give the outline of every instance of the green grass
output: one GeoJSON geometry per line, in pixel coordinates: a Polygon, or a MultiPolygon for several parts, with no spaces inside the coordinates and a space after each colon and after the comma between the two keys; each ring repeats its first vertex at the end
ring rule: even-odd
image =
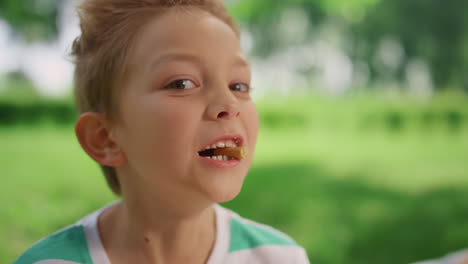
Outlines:
{"type": "MultiPolygon", "coordinates": [[[[377,118],[383,118],[389,107],[381,107],[375,111],[361,110],[373,108],[366,103],[352,104],[341,102],[300,104],[300,100],[286,105],[259,104],[261,116],[270,115],[271,119],[263,118],[254,163],[240,195],[232,202],[224,204],[244,216],[273,226],[289,234],[307,249],[312,263],[360,263],[405,263],[440,256],[468,245],[468,139],[468,130],[465,125],[454,130],[437,123],[431,128],[421,128],[415,118],[404,127],[396,130],[385,126],[385,120],[363,128],[367,113],[376,113],[377,118]],[[286,113],[282,118],[277,116],[286,113]]],[[[2,170],[2,191],[0,195],[0,262],[9,263],[35,241],[71,223],[114,199],[107,187],[98,167],[81,150],[73,135],[71,127],[56,128],[52,126],[17,127],[0,129],[0,166],[2,170]]],[[[407,120],[421,112],[410,107],[402,112],[407,120]]],[[[452,104],[441,105],[443,109],[452,108],[452,104]]],[[[431,109],[438,108],[436,103],[431,109]]]]}
{"type": "Polygon", "coordinates": [[[323,131],[304,135],[299,132],[284,133],[276,135],[263,135],[257,155],[257,162],[245,184],[245,191],[232,204],[241,214],[276,226],[290,234],[305,246],[313,263],[406,263],[440,256],[467,246],[468,240],[465,235],[468,230],[468,162],[468,137],[443,135],[428,136],[412,133],[402,135],[380,134],[355,134],[351,132],[323,131]],[[278,154],[278,149],[291,149],[289,153],[278,154]]]}
{"type": "Polygon", "coordinates": [[[71,128],[66,130],[42,127],[35,128],[17,128],[0,131],[0,161],[2,172],[2,192],[0,192],[0,235],[0,259],[9,263],[36,240],[45,235],[77,220],[77,216],[82,215],[93,210],[96,206],[112,199],[110,192],[106,190],[104,180],[100,177],[98,169],[81,151],[78,144],[73,137],[71,128]]]}

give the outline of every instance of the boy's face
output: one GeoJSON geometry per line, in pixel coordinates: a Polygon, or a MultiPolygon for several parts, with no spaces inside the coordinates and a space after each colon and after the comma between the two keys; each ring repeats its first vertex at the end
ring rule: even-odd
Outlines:
{"type": "Polygon", "coordinates": [[[258,130],[258,118],[255,105],[249,95],[248,88],[250,84],[250,69],[241,52],[239,40],[231,28],[219,19],[200,9],[191,8],[189,12],[178,10],[172,10],[153,20],[145,26],[136,41],[131,60],[132,75],[124,85],[120,98],[120,119],[114,127],[115,140],[127,157],[127,162],[117,168],[124,188],[145,196],[152,195],[180,198],[202,197],[214,202],[222,202],[234,198],[238,193],[252,161],[258,130]],[[248,150],[247,158],[240,161],[239,165],[229,168],[222,168],[210,165],[197,154],[219,136],[238,134],[243,138],[243,144],[248,150]]]}

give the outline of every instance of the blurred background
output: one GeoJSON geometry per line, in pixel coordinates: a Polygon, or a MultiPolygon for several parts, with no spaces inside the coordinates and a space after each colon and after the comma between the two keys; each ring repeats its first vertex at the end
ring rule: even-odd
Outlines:
{"type": "MultiPolygon", "coordinates": [[[[260,0],[231,0],[226,2],[242,28],[242,45],[253,65],[253,97],[258,107],[261,125],[255,160],[240,196],[226,205],[244,216],[273,226],[289,234],[306,248],[312,263],[336,264],[407,263],[437,257],[468,247],[468,0],[298,0],[282,1],[260,0]]],[[[83,152],[74,137],[73,126],[76,119],[72,95],[72,63],[68,54],[72,40],[80,33],[74,7],[79,2],[74,0],[0,0],[0,162],[2,190],[0,194],[0,262],[10,263],[34,242],[116,199],[108,189],[98,167],[83,152]]]]}

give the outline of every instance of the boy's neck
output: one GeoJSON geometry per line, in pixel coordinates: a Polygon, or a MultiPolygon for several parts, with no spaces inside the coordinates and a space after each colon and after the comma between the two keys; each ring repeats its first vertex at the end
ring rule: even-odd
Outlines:
{"type": "Polygon", "coordinates": [[[159,210],[152,210],[138,206],[130,206],[123,202],[105,211],[98,220],[101,239],[112,264],[127,263],[206,263],[214,245],[216,233],[216,226],[214,206],[210,206],[196,213],[186,214],[176,214],[159,210]]]}

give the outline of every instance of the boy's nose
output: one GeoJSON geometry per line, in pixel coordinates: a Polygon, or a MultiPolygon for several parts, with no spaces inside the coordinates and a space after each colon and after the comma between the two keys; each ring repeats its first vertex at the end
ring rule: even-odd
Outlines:
{"type": "Polygon", "coordinates": [[[210,119],[216,120],[220,120],[223,119],[228,120],[239,117],[240,116],[240,112],[239,107],[237,103],[231,102],[230,103],[218,104],[212,105],[208,111],[209,113],[210,119]]]}

